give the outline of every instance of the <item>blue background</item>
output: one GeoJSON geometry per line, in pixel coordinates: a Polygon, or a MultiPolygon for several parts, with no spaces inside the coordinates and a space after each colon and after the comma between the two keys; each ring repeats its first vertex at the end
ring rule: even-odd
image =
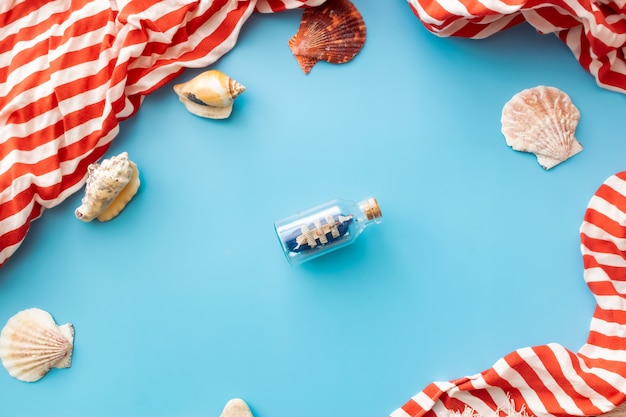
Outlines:
{"type": "Polygon", "coordinates": [[[107,156],[127,151],[140,168],[142,183],[139,193],[118,217],[107,223],[82,223],[73,216],[83,194],[79,192],[34,222],[25,242],[0,272],[0,323],[24,308],[37,307],[49,311],[59,323],[73,322],[76,332],[72,368],[53,371],[37,383],[20,383],[0,368],[0,396],[3,416],[217,416],[231,397],[246,399],[256,417],[387,416],[431,382],[476,374],[516,348],[555,342],[577,351],[585,342],[595,303],[584,282],[578,231],[589,199],[606,178],[626,168],[623,121],[626,108],[623,95],[600,88],[557,37],[539,34],[525,24],[483,40],[439,38],[425,30],[404,1],[355,1],[369,30],[365,47],[353,61],[339,66],[321,62],[305,77],[286,44],[298,28],[301,10],[250,17],[234,49],[213,66],[247,86],[228,120],[199,119],[184,108],[172,90],[173,83],[186,81],[207,68],[190,70],[149,97],[138,114],[124,123],[107,156]],[[568,93],[582,114],[576,135],[585,151],[547,172],[530,155],[511,150],[500,132],[501,108],[516,92],[541,84],[555,86],[568,93]],[[383,224],[368,227],[354,245],[297,267],[287,264],[273,230],[274,221],[336,197],[356,200],[375,195],[383,211],[383,224]]]}

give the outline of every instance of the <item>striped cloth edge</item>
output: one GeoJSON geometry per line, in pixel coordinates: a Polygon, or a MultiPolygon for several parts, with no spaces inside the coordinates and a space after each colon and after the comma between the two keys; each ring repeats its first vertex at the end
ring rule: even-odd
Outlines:
{"type": "Polygon", "coordinates": [[[440,0],[407,0],[414,13],[428,30],[439,36],[445,37],[452,36],[479,39],[484,38],[523,22],[527,22],[542,34],[553,33],[568,46],[582,67],[595,77],[598,85],[604,88],[622,93],[626,93],[626,61],[624,45],[626,41],[626,5],[623,1],[601,0],[597,1],[587,0],[440,0]]]}
{"type": "MultiPolygon", "coordinates": [[[[623,297],[626,292],[626,173],[619,173],[606,181],[591,199],[581,230],[581,245],[585,270],[584,277],[597,302],[587,342],[576,354],[557,344],[520,349],[500,359],[492,368],[479,374],[454,381],[432,383],[393,413],[390,417],[447,416],[452,411],[463,411],[467,406],[481,416],[499,415],[503,404],[514,404],[518,412],[521,408],[536,415],[579,416],[583,415],[594,416],[608,412],[626,400],[626,305],[623,297]]],[[[429,31],[441,37],[452,36],[481,39],[526,21],[541,34],[553,33],[568,46],[582,67],[595,77],[599,86],[622,93],[626,92],[626,60],[624,54],[626,39],[626,3],[617,1],[553,0],[549,2],[533,0],[407,0],[414,13],[429,31]]]]}
{"type": "Polygon", "coordinates": [[[43,210],[57,205],[84,185],[88,165],[101,158],[119,131],[119,122],[137,113],[144,97],[171,80],[188,67],[205,67],[215,62],[235,45],[241,27],[253,11],[268,13],[322,4],[324,0],[216,0],[210,1],[188,0],[167,1],[59,0],[52,2],[36,2],[25,0],[6,0],[0,3],[0,152],[0,266],[4,265],[25,239],[31,222],[41,216],[43,210]]]}
{"type": "Polygon", "coordinates": [[[453,381],[432,383],[391,414],[391,417],[447,416],[455,412],[462,412],[468,407],[480,416],[499,416],[504,404],[512,404],[518,412],[522,410],[536,416],[596,416],[611,411],[626,400],[626,171],[609,177],[600,187],[590,200],[580,231],[585,280],[597,303],[586,344],[576,354],[557,343],[519,349],[498,360],[493,367],[478,374],[453,381]]]}

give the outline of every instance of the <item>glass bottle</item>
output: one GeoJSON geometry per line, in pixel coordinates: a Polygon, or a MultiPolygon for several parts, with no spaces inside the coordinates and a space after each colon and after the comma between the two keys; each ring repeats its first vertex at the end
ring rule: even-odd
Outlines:
{"type": "Polygon", "coordinates": [[[275,229],[285,255],[288,261],[293,265],[316,258],[320,256],[353,243],[365,228],[372,223],[380,223],[382,219],[382,214],[376,198],[369,197],[364,200],[357,202],[339,199],[335,199],[286,218],[275,223],[275,229]]]}

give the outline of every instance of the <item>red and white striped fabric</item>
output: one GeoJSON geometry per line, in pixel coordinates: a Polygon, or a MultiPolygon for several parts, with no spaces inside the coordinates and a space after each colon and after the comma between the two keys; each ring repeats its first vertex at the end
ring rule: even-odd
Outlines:
{"type": "Polygon", "coordinates": [[[31,222],[40,216],[43,210],[57,205],[83,186],[88,165],[101,158],[118,132],[118,122],[133,115],[139,108],[142,98],[180,74],[185,67],[205,67],[215,62],[235,45],[241,26],[253,11],[277,12],[292,8],[320,5],[325,0],[169,0],[57,0],[53,1],[1,0],[0,5],[0,267],[14,253],[25,238],[31,222]]]}
{"type": "MultiPolygon", "coordinates": [[[[576,354],[557,344],[520,349],[499,360],[494,367],[479,374],[454,381],[431,384],[393,413],[392,417],[448,415],[450,411],[462,411],[468,406],[482,416],[494,415],[495,411],[512,401],[518,412],[523,406],[527,412],[537,415],[578,416],[594,416],[609,411],[626,400],[626,172],[608,178],[591,200],[581,230],[581,238],[586,280],[597,301],[598,306],[594,315],[587,344],[576,354]]],[[[626,5],[625,1],[549,0],[407,0],[413,11],[428,30],[440,36],[454,36],[479,39],[526,21],[541,33],[554,33],[570,48],[584,69],[591,73],[603,88],[626,93],[626,62],[624,51],[626,40],[626,5]]]]}
{"type": "MultiPolygon", "coordinates": [[[[240,28],[252,12],[277,12],[290,8],[319,5],[325,0],[167,0],[60,0],[44,2],[25,0],[4,0],[0,2],[0,265],[4,264],[23,241],[31,223],[46,208],[54,207],[83,186],[87,165],[101,158],[118,132],[120,121],[136,113],[143,97],[176,77],[185,67],[205,67],[215,62],[235,45],[240,28]]],[[[596,415],[610,410],[626,400],[626,172],[609,178],[591,200],[581,231],[585,278],[598,303],[587,344],[577,354],[555,344],[517,350],[498,361],[494,367],[479,374],[453,381],[432,383],[390,416],[395,417],[445,415],[450,411],[463,411],[466,405],[485,417],[511,402],[536,415],[596,415]]],[[[542,32],[555,32],[570,46],[582,64],[605,86],[626,92],[626,67],[620,47],[625,41],[626,25],[620,18],[621,7],[616,3],[593,4],[569,0],[539,3],[460,0],[408,2],[429,29],[441,35],[483,37],[527,19],[542,32]]]]}
{"type": "Polygon", "coordinates": [[[523,408],[529,415],[580,416],[596,416],[611,410],[626,401],[626,171],[609,177],[591,199],[580,230],[585,279],[597,302],[587,343],[576,353],[556,344],[519,349],[497,361],[493,367],[479,374],[449,382],[435,382],[413,397],[401,408],[392,413],[390,417],[449,416],[451,412],[463,412],[467,406],[482,416],[497,416],[496,410],[507,407],[510,400],[518,412],[523,408]]]}
{"type": "Polygon", "coordinates": [[[410,7],[427,29],[440,36],[454,36],[479,39],[487,37],[497,32],[525,21],[543,34],[554,33],[570,48],[584,69],[594,76],[600,86],[615,91],[626,92],[626,62],[624,48],[626,41],[626,3],[621,0],[494,0],[408,0],[410,7]]]}

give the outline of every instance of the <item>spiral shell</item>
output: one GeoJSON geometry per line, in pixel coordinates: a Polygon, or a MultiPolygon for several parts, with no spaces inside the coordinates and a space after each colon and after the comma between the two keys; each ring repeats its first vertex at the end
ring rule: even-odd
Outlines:
{"type": "Polygon", "coordinates": [[[73,350],[74,330],[72,324],[57,325],[49,313],[40,309],[32,308],[19,312],[10,318],[0,334],[0,358],[4,367],[12,377],[27,382],[33,382],[39,380],[53,368],[70,368],[73,350]]]}
{"type": "Polygon", "coordinates": [[[320,6],[306,9],[303,13],[298,31],[288,42],[289,47],[305,74],[308,74],[318,61],[324,61],[337,64],[348,62],[354,58],[364,45],[366,37],[366,27],[362,17],[357,8],[348,0],[328,0],[320,6]]]}
{"type": "Polygon", "coordinates": [[[576,154],[582,151],[582,146],[574,136],[580,117],[580,113],[567,94],[555,87],[537,86],[519,92],[510,99],[503,108],[501,117],[502,131],[508,145],[515,150],[535,154],[539,164],[547,170],[566,160],[576,154]]]}
{"type": "Polygon", "coordinates": [[[139,173],[136,164],[129,160],[127,151],[99,163],[90,164],[88,168],[88,176],[85,189],[85,195],[81,202],[81,206],[75,210],[75,216],[82,221],[88,222],[96,218],[100,221],[107,221],[117,216],[137,192],[140,184],[139,173]]]}
{"type": "Polygon", "coordinates": [[[173,88],[180,100],[190,112],[201,117],[216,119],[224,119],[229,117],[232,111],[235,98],[245,91],[245,87],[240,83],[218,70],[210,70],[202,73],[190,80],[184,83],[176,84],[173,88]]]}

